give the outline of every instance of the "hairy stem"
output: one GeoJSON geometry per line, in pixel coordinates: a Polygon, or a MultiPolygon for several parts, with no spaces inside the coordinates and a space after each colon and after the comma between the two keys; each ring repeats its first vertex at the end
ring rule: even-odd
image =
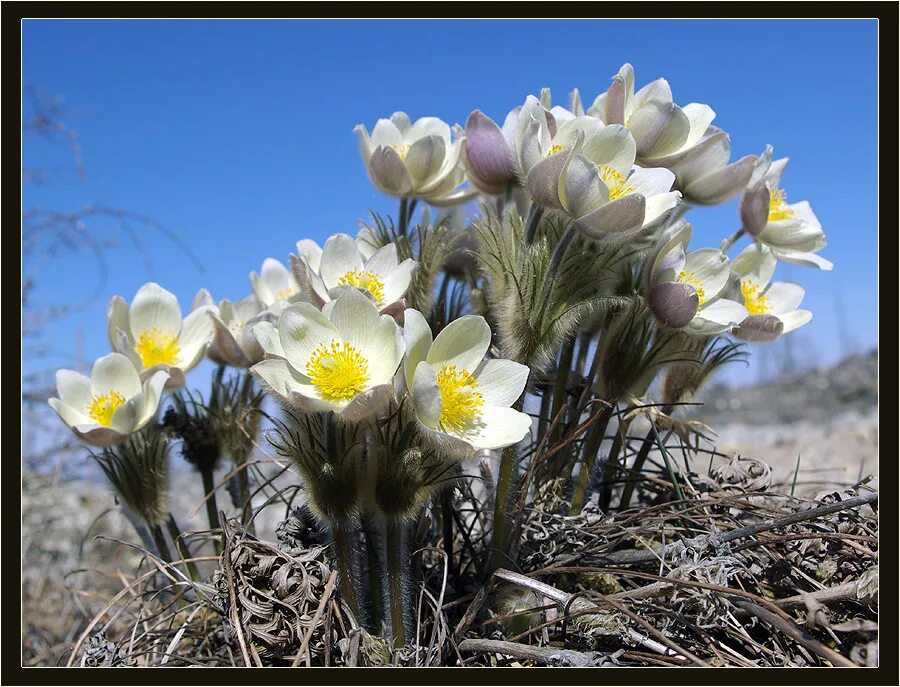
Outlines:
{"type": "Polygon", "coordinates": [[[166,542],[164,532],[159,524],[151,526],[151,532],[159,557],[167,563],[172,564],[172,557],[170,551],[166,542]]]}
{"type": "Polygon", "coordinates": [[[407,635],[407,627],[410,622],[409,616],[409,605],[406,591],[409,568],[409,561],[405,555],[403,522],[396,518],[388,518],[385,527],[385,540],[386,566],[388,589],[388,603],[390,610],[392,632],[394,643],[397,648],[405,646],[407,635]]]}
{"type": "Polygon", "coordinates": [[[173,515],[169,513],[167,521],[167,528],[172,539],[180,556],[185,562],[186,568],[191,579],[194,582],[200,581],[201,578],[195,561],[191,560],[192,556],[190,549],[186,541],[182,536],[182,533],[175,520],[173,515]]]}
{"type": "MultiPolygon", "coordinates": [[[[508,566],[510,557],[511,544],[509,540],[510,530],[509,506],[512,501],[511,497],[518,480],[518,453],[516,444],[504,448],[502,452],[495,494],[492,543],[492,553],[489,574],[498,568],[508,566]]],[[[521,411],[524,404],[524,393],[512,407],[516,410],[521,411]]]]}
{"type": "MultiPolygon", "coordinates": [[[[634,490],[639,480],[639,476],[651,449],[655,441],[655,432],[651,429],[645,437],[639,449],[632,467],[628,473],[627,481],[622,495],[620,499],[619,510],[623,510],[628,508],[630,504],[634,490]]],[[[669,415],[672,411],[672,406],[666,405],[661,408],[661,412],[669,415]]]]}
{"type": "Polygon", "coordinates": [[[543,209],[540,205],[533,204],[529,212],[524,238],[526,245],[532,245],[536,239],[537,229],[543,214],[543,209]]]}
{"type": "Polygon", "coordinates": [[[593,470],[607,428],[615,408],[615,402],[609,401],[608,405],[596,423],[590,430],[585,440],[582,463],[573,494],[569,513],[576,515],[581,511],[586,501],[590,476],[593,470]]]}
{"type": "Polygon", "coordinates": [[[364,624],[364,618],[362,614],[357,583],[357,558],[352,547],[351,540],[352,527],[350,522],[337,522],[332,525],[331,531],[334,548],[334,553],[339,575],[339,588],[342,596],[359,624],[364,624]]]}
{"type": "MultiPolygon", "coordinates": [[[[212,469],[201,469],[200,471],[205,499],[205,503],[209,525],[211,530],[219,530],[221,526],[219,520],[217,504],[216,491],[212,469]]],[[[216,541],[216,549],[217,553],[221,553],[221,546],[217,538],[216,541]]]]}

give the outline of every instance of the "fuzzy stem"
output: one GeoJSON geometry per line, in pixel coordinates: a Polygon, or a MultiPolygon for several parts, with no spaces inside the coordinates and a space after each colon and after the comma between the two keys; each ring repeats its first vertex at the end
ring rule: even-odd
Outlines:
{"type": "Polygon", "coordinates": [[[730,236],[730,237],[723,240],[720,247],[723,253],[727,253],[734,244],[737,241],[747,232],[743,226],[730,236]]]}
{"type": "Polygon", "coordinates": [[[398,212],[398,234],[401,236],[405,236],[406,232],[408,207],[409,203],[409,199],[405,197],[400,199],[400,204],[398,212]]]}
{"type": "Polygon", "coordinates": [[[537,323],[537,326],[541,326],[548,306],[551,300],[559,274],[559,269],[564,259],[570,245],[574,239],[577,231],[574,224],[570,224],[565,230],[556,247],[550,261],[547,272],[547,279],[541,295],[541,302],[537,310],[537,317],[532,321],[537,323]]]}
{"type": "Polygon", "coordinates": [[[456,576],[456,568],[453,553],[453,513],[452,498],[453,486],[442,490],[440,498],[442,527],[443,533],[444,549],[447,556],[447,562],[449,574],[452,579],[456,576]]]}
{"type": "Polygon", "coordinates": [[[614,439],[604,465],[602,488],[599,503],[601,510],[605,512],[609,508],[612,496],[612,484],[615,478],[615,474],[619,468],[618,457],[631,424],[630,420],[621,420],[614,437],[614,439]]]}
{"type": "Polygon", "coordinates": [[[590,430],[585,442],[582,464],[573,494],[569,513],[576,515],[581,511],[586,501],[590,476],[615,407],[615,402],[610,401],[597,422],[590,430]]]}
{"type": "MultiPolygon", "coordinates": [[[[563,344],[559,359],[556,378],[554,384],[552,402],[552,409],[550,415],[551,420],[556,417],[566,400],[566,391],[574,354],[575,338],[570,336],[563,344]]],[[[565,425],[564,421],[558,425],[551,441],[555,441],[560,436],[565,425]]]]}
{"type": "MultiPolygon", "coordinates": [[[[509,511],[511,496],[516,484],[518,475],[518,453],[516,444],[505,447],[502,452],[497,483],[495,493],[495,498],[493,522],[492,554],[489,574],[502,567],[508,567],[510,548],[509,536],[510,532],[509,511]]],[[[524,393],[512,407],[516,410],[521,411],[524,404],[524,393]]]]}
{"type": "MultiPolygon", "coordinates": [[[[639,479],[639,474],[642,469],[652,447],[655,441],[655,432],[651,429],[647,434],[637,454],[631,470],[629,472],[626,484],[622,495],[620,499],[619,510],[623,510],[629,507],[634,490],[639,479]]],[[[673,406],[666,405],[661,408],[661,413],[669,415],[673,410],[673,406]]]]}
{"type": "Polygon", "coordinates": [[[372,634],[380,634],[381,629],[375,626],[376,621],[384,616],[384,595],[382,575],[382,565],[377,538],[377,529],[371,519],[367,518],[363,526],[364,535],[368,554],[367,558],[368,586],[367,594],[371,605],[370,622],[367,628],[372,634]]]}
{"type": "Polygon", "coordinates": [[[357,557],[354,553],[350,540],[350,522],[333,523],[331,530],[333,540],[335,557],[339,575],[339,587],[341,594],[359,623],[364,624],[356,581],[357,577],[357,557]]]}
{"type": "Polygon", "coordinates": [[[536,239],[537,229],[543,214],[543,209],[541,206],[534,204],[530,209],[524,237],[526,245],[532,245],[536,239]]]}
{"type": "MultiPolygon", "coordinates": [[[[204,496],[209,496],[205,500],[207,514],[209,525],[211,530],[219,530],[221,526],[219,521],[217,503],[213,473],[212,469],[201,469],[200,471],[203,487],[204,496]]],[[[221,553],[219,540],[216,538],[215,543],[217,553],[221,553]]]]}
{"type": "Polygon", "coordinates": [[[191,580],[195,582],[200,581],[201,578],[195,561],[189,560],[192,556],[189,546],[182,536],[182,533],[175,520],[173,515],[169,513],[167,521],[167,528],[172,539],[182,559],[185,560],[185,564],[191,580]]]}
{"type": "Polygon", "coordinates": [[[387,575],[389,603],[392,631],[395,647],[400,648],[406,645],[409,605],[405,590],[405,584],[409,571],[409,563],[404,554],[404,530],[402,522],[395,518],[388,518],[385,527],[386,570],[387,575]]]}

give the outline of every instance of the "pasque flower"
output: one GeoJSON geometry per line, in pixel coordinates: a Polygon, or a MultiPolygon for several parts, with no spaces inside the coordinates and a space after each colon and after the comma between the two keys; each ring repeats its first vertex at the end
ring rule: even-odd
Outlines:
{"type": "Polygon", "coordinates": [[[527,186],[536,202],[546,207],[562,210],[572,218],[583,232],[594,238],[629,238],[660,218],[677,203],[679,192],[670,192],[675,176],[664,168],[643,168],[634,165],[635,143],[627,129],[620,125],[604,126],[597,122],[587,130],[576,128],[585,118],[576,118],[564,124],[557,136],[558,150],[534,165],[527,178],[527,186]]]}
{"type": "Polygon", "coordinates": [[[348,289],[358,289],[370,298],[380,310],[388,309],[404,297],[417,263],[412,258],[399,262],[396,244],[392,243],[378,248],[367,257],[363,253],[364,242],[345,234],[336,234],[327,239],[316,268],[307,257],[291,255],[291,264],[294,277],[303,298],[319,307],[332,300],[348,289]]]}
{"type": "Polygon", "coordinates": [[[217,306],[209,293],[204,288],[194,301],[194,307],[205,305],[210,307],[214,330],[214,335],[207,350],[207,356],[216,363],[241,368],[247,368],[263,359],[264,353],[252,331],[253,325],[268,318],[274,317],[253,294],[233,303],[227,299],[222,299],[217,306]]]}
{"type": "Polygon", "coordinates": [[[751,244],[744,249],[732,263],[732,270],[739,279],[739,296],[749,315],[733,331],[734,337],[751,342],[764,342],[773,340],[809,322],[813,318],[810,311],[797,309],[806,291],[799,285],[789,282],[771,282],[777,261],[772,250],[763,244],[751,244]]]}
{"type": "Polygon", "coordinates": [[[333,411],[346,420],[357,421],[379,411],[392,395],[392,379],[400,363],[404,348],[400,329],[392,317],[378,314],[375,303],[355,289],[346,292],[320,310],[310,303],[295,303],[284,309],[276,323],[262,322],[255,325],[253,330],[267,357],[249,369],[279,401],[288,406],[306,412],[322,412],[333,411]]]}
{"type": "Polygon", "coordinates": [[[729,165],[730,149],[728,134],[711,125],[716,113],[706,104],[693,103],[680,107],[674,103],[670,86],[665,79],[659,79],[634,92],[634,68],[626,63],[614,78],[607,92],[597,97],[587,113],[609,124],[624,124],[636,139],[638,163],[645,166],[665,167],[675,174],[677,187],[689,202],[701,204],[716,204],[726,201],[742,190],[749,179],[755,163],[755,156],[747,156],[729,165]]]}
{"type": "Polygon", "coordinates": [[[808,201],[788,204],[785,191],[779,188],[781,177],[788,162],[788,157],[772,161],[772,147],[768,146],[760,158],[741,200],[740,213],[744,229],[760,243],[769,246],[778,260],[789,263],[820,268],[827,271],[833,269],[833,264],[815,253],[826,246],[825,234],[808,201]]]}
{"type": "Polygon", "coordinates": [[[664,231],[650,260],[647,272],[647,299],[649,307],[659,321],[669,327],[681,329],[695,335],[713,335],[727,331],[747,317],[747,311],[740,303],[719,296],[727,284],[731,269],[728,259],[720,249],[707,248],[685,253],[693,229],[690,224],[681,222],[664,231]]]}
{"type": "Polygon", "coordinates": [[[159,368],[170,372],[167,388],[175,388],[184,385],[184,374],[200,362],[213,335],[212,309],[206,305],[199,306],[182,319],[182,312],[176,296],[152,281],[140,288],[129,306],[121,296],[113,296],[108,311],[108,333],[112,348],[130,358],[144,380],[159,368]]]}
{"type": "Polygon", "coordinates": [[[156,370],[142,382],[139,374],[131,360],[121,353],[110,353],[94,362],[90,378],[73,370],[59,370],[56,375],[58,398],[49,398],[49,404],[64,422],[83,440],[97,446],[110,446],[126,440],[129,434],[142,428],[155,416],[165,384],[169,378],[169,371],[162,369],[156,370]]]}
{"type": "Polygon", "coordinates": [[[523,392],[529,373],[529,368],[513,361],[499,359],[483,360],[491,341],[490,327],[482,317],[474,315],[462,317],[450,323],[433,340],[429,325],[421,313],[408,308],[405,312],[403,334],[406,344],[404,375],[418,421],[428,435],[468,449],[495,449],[518,443],[528,432],[532,423],[529,416],[510,407],[523,392]]]}
{"type": "Polygon", "coordinates": [[[458,130],[456,140],[452,139],[450,126],[436,117],[422,117],[412,124],[406,113],[396,112],[388,119],[379,119],[370,135],[364,125],[357,125],[353,130],[358,135],[360,152],[371,180],[384,193],[395,197],[423,199],[434,205],[451,205],[463,202],[474,195],[475,189],[458,188],[464,180],[465,174],[460,157],[462,148],[458,130]]]}

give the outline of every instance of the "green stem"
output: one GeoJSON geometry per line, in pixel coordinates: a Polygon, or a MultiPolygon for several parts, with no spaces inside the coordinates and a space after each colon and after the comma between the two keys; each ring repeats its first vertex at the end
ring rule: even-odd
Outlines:
{"type": "MultiPolygon", "coordinates": [[[[518,453],[516,444],[505,448],[502,452],[496,489],[493,520],[492,553],[489,574],[502,567],[510,567],[510,545],[509,536],[510,532],[509,511],[511,497],[518,479],[518,453]]],[[[521,411],[524,404],[524,393],[512,407],[516,410],[521,411]]]]}
{"type": "Polygon", "coordinates": [[[167,521],[167,528],[172,539],[181,557],[185,562],[186,568],[192,581],[196,582],[201,580],[195,561],[191,560],[192,554],[186,540],[182,537],[182,533],[173,516],[170,512],[167,521]]]}
{"type": "Polygon", "coordinates": [[[165,536],[160,525],[153,525],[150,529],[159,557],[167,563],[172,564],[172,556],[165,540],[165,536]]]}
{"type": "Polygon", "coordinates": [[[406,577],[409,569],[409,563],[404,554],[404,528],[402,522],[395,518],[388,518],[385,527],[385,538],[388,591],[392,631],[395,647],[400,648],[406,645],[409,606],[405,588],[406,577]]]}
{"type": "Polygon", "coordinates": [[[530,245],[533,244],[536,238],[537,230],[543,213],[543,209],[541,206],[534,204],[530,209],[524,237],[526,245],[530,245]]]}
{"type": "Polygon", "coordinates": [[[363,527],[367,550],[368,598],[371,605],[370,622],[367,628],[372,634],[380,634],[381,628],[374,625],[384,615],[384,595],[382,575],[382,563],[379,551],[376,528],[371,518],[367,518],[363,527]]]}
{"type": "MultiPolygon", "coordinates": [[[[200,471],[202,480],[204,496],[209,496],[205,500],[207,514],[209,525],[211,530],[219,530],[221,527],[218,515],[216,492],[213,473],[212,469],[201,469],[200,471]]],[[[217,553],[221,553],[221,544],[217,538],[215,544],[217,553]]]]}
{"type": "Polygon", "coordinates": [[[341,594],[355,617],[360,624],[365,623],[362,615],[357,584],[357,558],[351,545],[351,534],[348,522],[334,523],[331,530],[333,541],[335,558],[337,565],[339,577],[339,587],[341,594]]]}
{"type": "Polygon", "coordinates": [[[250,487],[248,471],[245,457],[237,466],[238,470],[237,474],[241,512],[241,522],[246,528],[251,535],[255,535],[255,525],[253,519],[252,497],[250,493],[250,487]]]}
{"type": "Polygon", "coordinates": [[[618,458],[628,431],[630,426],[630,420],[620,421],[619,426],[616,432],[608,455],[604,466],[603,477],[599,504],[602,511],[608,511],[612,497],[612,485],[619,467],[618,458]]]}
{"type": "Polygon", "coordinates": [[[737,240],[738,241],[746,232],[743,226],[733,234],[722,242],[720,247],[723,253],[727,253],[737,240]]]}
{"type": "MultiPolygon", "coordinates": [[[[563,344],[559,359],[556,378],[554,384],[552,402],[552,409],[550,415],[551,421],[556,417],[566,400],[566,394],[574,353],[575,337],[570,337],[563,344]]],[[[550,442],[555,442],[561,436],[565,426],[565,417],[558,425],[550,442]]]]}
{"type": "Polygon", "coordinates": [[[586,501],[590,476],[593,470],[607,428],[615,407],[615,402],[610,401],[598,420],[588,431],[588,435],[585,441],[581,469],[579,473],[573,494],[570,509],[571,514],[576,515],[580,513],[586,501]]]}
{"type": "MultiPolygon", "coordinates": [[[[654,442],[654,431],[650,430],[646,435],[637,454],[634,462],[628,474],[627,481],[620,500],[619,507],[620,511],[628,508],[630,504],[634,490],[639,480],[639,475],[648,457],[654,442]]],[[[660,410],[665,414],[670,414],[672,410],[671,406],[666,405],[660,410]]]]}
{"type": "Polygon", "coordinates": [[[577,231],[574,224],[570,224],[565,230],[553,253],[547,272],[547,278],[541,296],[541,303],[537,310],[538,315],[534,322],[541,324],[552,297],[556,282],[559,276],[559,269],[564,259],[570,245],[574,239],[577,231]]]}

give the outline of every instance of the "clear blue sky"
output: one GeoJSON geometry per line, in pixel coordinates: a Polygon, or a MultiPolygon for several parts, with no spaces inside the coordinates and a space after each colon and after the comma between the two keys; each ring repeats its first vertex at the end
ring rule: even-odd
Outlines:
{"type": "MultiPolygon", "coordinates": [[[[23,31],[24,82],[65,98],[69,125],[79,132],[87,176],[76,181],[66,147],[37,139],[25,141],[25,166],[51,168],[56,175],[42,185],[24,187],[24,206],[68,210],[99,202],[148,215],[176,231],[207,266],[203,274],[166,238],[148,233],[142,237],[154,271],[150,273],[124,235],[99,222],[96,230],[121,242],[108,253],[110,272],[105,293],[93,305],[54,326],[49,332],[60,355],[39,364],[67,365],[80,328],[88,360],[106,353],[105,314],[107,299],[118,292],[129,301],[141,284],[152,278],[176,294],[187,308],[196,289],[207,286],[217,298],[237,299],[249,293],[248,273],[270,256],[284,260],[299,238],[322,240],[335,231],[353,233],[368,209],[395,213],[396,202],[379,194],[368,182],[351,128],[402,109],[414,118],[431,114],[460,125],[475,107],[501,122],[507,111],[544,86],[553,88],[554,102],[566,104],[570,89],[577,86],[589,104],[626,60],[635,66],[638,87],[662,75],[670,81],[677,103],[706,102],[717,111],[716,124],[731,133],[733,157],[760,153],[768,142],[778,157],[792,157],[783,182],[791,202],[809,199],[830,240],[823,254],[837,265],[833,273],[781,266],[775,277],[802,282],[814,320],[795,335],[799,346],[826,363],[843,353],[837,312],[842,307],[852,348],[874,347],[877,335],[876,212],[877,178],[877,25],[875,21],[544,21],[25,21],[23,31]]],[[[52,262],[44,269],[34,297],[42,302],[83,299],[96,286],[94,263],[85,254],[52,262]]],[[[713,245],[738,226],[736,200],[718,208],[693,210],[694,246],[713,245]]]]}

